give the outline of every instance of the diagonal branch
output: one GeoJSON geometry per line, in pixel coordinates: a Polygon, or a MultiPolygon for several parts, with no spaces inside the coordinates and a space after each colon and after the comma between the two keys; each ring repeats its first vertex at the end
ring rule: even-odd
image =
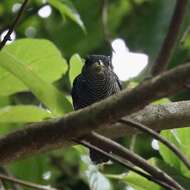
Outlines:
{"type": "MultiPolygon", "coordinates": [[[[190,126],[190,101],[181,101],[177,102],[174,102],[163,105],[151,105],[147,106],[142,110],[135,113],[131,115],[124,117],[124,119],[130,119],[143,124],[156,131],[158,131],[177,128],[188,127],[190,126]]],[[[119,122],[112,125],[107,128],[102,128],[97,131],[97,132],[102,134],[105,136],[112,138],[116,138],[121,137],[125,135],[130,135],[135,134],[140,132],[134,128],[128,127],[127,126],[119,122]]]]}
{"type": "Polygon", "coordinates": [[[35,184],[31,182],[20,180],[13,177],[8,176],[1,174],[0,175],[0,179],[6,180],[10,182],[14,183],[27,187],[33,188],[39,190],[57,190],[54,188],[50,188],[52,187],[36,184],[35,184]]]}
{"type": "MultiPolygon", "coordinates": [[[[11,173],[7,170],[8,169],[2,166],[0,166],[0,173],[1,173],[6,176],[11,177],[15,177],[11,174],[13,173],[11,173]]],[[[11,189],[14,190],[18,190],[22,188],[17,184],[13,183],[12,185],[11,183],[11,189]]],[[[6,186],[5,181],[6,180],[2,180],[2,181],[4,185],[5,186],[6,186]]]]}
{"type": "Polygon", "coordinates": [[[24,1],[18,13],[18,14],[13,22],[13,23],[10,27],[2,42],[0,44],[0,50],[3,48],[7,41],[11,39],[11,37],[10,37],[13,31],[17,25],[21,18],[22,14],[24,11],[27,4],[29,0],[24,0],[24,1]]]}
{"type": "Polygon", "coordinates": [[[190,170],[190,162],[176,146],[168,141],[168,140],[164,138],[156,132],[144,125],[133,121],[132,120],[120,119],[119,121],[128,125],[128,126],[133,127],[141,131],[150,135],[154,138],[161,142],[169,148],[172,152],[176,154],[180,160],[184,163],[189,170],[190,170]]]}
{"type": "Polygon", "coordinates": [[[89,135],[88,133],[88,136],[84,137],[85,140],[83,141],[92,142],[91,144],[100,148],[104,150],[109,153],[114,154],[126,160],[142,169],[156,179],[169,185],[177,189],[178,190],[182,190],[183,188],[172,178],[167,174],[158,168],[151,165],[144,159],[138,155],[129,150],[123,146],[105,137],[94,132],[93,132],[89,135]]]}
{"type": "Polygon", "coordinates": [[[175,190],[175,188],[165,183],[160,181],[161,180],[158,180],[152,176],[147,174],[146,173],[141,171],[142,170],[137,169],[133,166],[127,161],[125,161],[125,159],[119,157],[119,156],[109,152],[109,153],[106,151],[96,146],[95,146],[84,140],[80,142],[79,143],[89,148],[93,149],[107,157],[112,160],[119,163],[125,167],[129,170],[134,172],[139,175],[149,180],[150,181],[154,182],[163,187],[168,189],[169,190],[175,190]]]}
{"type": "Polygon", "coordinates": [[[174,12],[169,28],[169,30],[166,36],[162,47],[154,64],[153,65],[151,72],[151,75],[154,76],[159,74],[164,71],[167,67],[171,58],[172,55],[178,42],[180,30],[183,23],[184,18],[186,14],[187,4],[188,4],[188,0],[177,0],[176,5],[174,12]]]}
{"type": "Polygon", "coordinates": [[[190,78],[190,63],[175,68],[160,75],[150,80],[146,81],[131,91],[124,90],[117,94],[83,109],[66,115],[63,117],[32,124],[25,128],[15,131],[0,139],[0,163],[6,162],[20,158],[24,156],[45,150],[62,146],[67,142],[82,136],[96,129],[106,127],[114,123],[122,117],[133,113],[141,109],[151,102],[160,98],[174,94],[180,90],[185,88],[185,84],[190,78]],[[175,81],[176,82],[171,85],[171,81],[175,81]]]}

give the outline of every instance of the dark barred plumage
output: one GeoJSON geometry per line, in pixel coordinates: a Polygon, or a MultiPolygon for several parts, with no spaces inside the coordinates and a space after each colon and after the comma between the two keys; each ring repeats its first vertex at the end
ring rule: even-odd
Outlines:
{"type": "MultiPolygon", "coordinates": [[[[78,75],[75,79],[73,83],[72,93],[73,105],[75,110],[83,108],[94,103],[112,95],[120,91],[122,88],[121,84],[117,76],[113,71],[112,62],[111,64],[111,59],[109,56],[99,55],[91,55],[86,58],[85,65],[83,66],[81,74],[78,75]]],[[[105,160],[106,159],[98,156],[100,155],[95,152],[96,151],[91,151],[90,154],[92,160],[96,162],[101,162],[105,160]]]]}

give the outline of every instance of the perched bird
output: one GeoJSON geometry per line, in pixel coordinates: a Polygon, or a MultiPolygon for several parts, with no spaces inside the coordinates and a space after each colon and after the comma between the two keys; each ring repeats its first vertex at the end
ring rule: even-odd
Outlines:
{"type": "MultiPolygon", "coordinates": [[[[112,95],[119,92],[122,88],[121,82],[120,81],[116,74],[114,73],[112,65],[110,56],[98,55],[89,55],[91,56],[87,56],[84,66],[83,66],[81,74],[78,75],[73,82],[72,95],[74,109],[77,110],[85,107],[103,99],[112,95]]],[[[93,162],[99,163],[107,160],[94,150],[90,150],[90,156],[93,162]]]]}

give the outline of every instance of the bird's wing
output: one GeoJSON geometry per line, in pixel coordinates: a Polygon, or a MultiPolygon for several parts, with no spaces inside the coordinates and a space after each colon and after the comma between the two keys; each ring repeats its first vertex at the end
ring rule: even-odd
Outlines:
{"type": "Polygon", "coordinates": [[[78,91],[80,87],[80,85],[79,87],[80,83],[81,79],[80,80],[81,76],[82,75],[78,75],[75,79],[74,78],[73,85],[71,93],[73,102],[73,106],[75,110],[80,109],[78,108],[79,106],[79,101],[78,103],[79,99],[78,94],[79,92],[78,91]]]}

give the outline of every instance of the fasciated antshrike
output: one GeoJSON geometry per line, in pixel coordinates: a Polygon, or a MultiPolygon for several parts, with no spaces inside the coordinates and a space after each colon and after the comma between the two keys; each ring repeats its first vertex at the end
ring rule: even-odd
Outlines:
{"type": "MultiPolygon", "coordinates": [[[[73,105],[75,110],[77,110],[85,107],[103,99],[112,95],[119,92],[122,88],[121,82],[120,81],[116,74],[114,73],[112,64],[110,56],[98,55],[91,55],[87,57],[81,73],[75,79],[73,83],[72,93],[73,105]]],[[[91,150],[90,151],[90,155],[91,159],[96,163],[99,163],[107,160],[107,159],[95,151],[91,150]]]]}

